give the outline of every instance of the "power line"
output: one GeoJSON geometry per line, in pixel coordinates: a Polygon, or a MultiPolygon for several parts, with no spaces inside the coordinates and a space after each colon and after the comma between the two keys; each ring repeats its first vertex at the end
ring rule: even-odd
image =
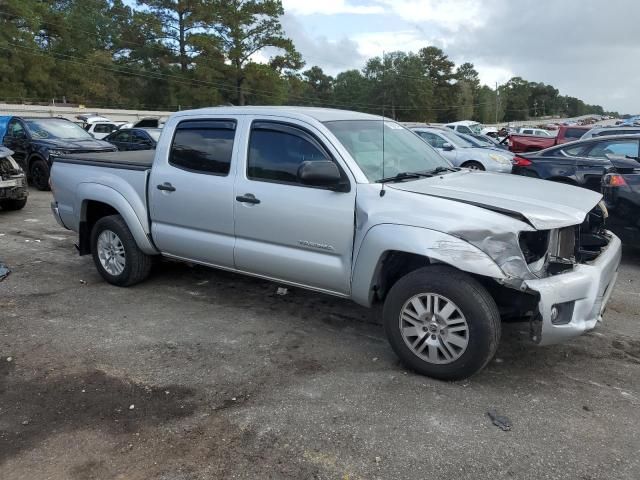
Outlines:
{"type": "MultiPolygon", "coordinates": [[[[114,68],[96,64],[75,56],[57,53],[51,54],[44,53],[39,49],[11,43],[6,44],[12,47],[30,51],[35,55],[45,57],[78,65],[87,66],[107,71],[123,74],[127,74],[145,78],[156,79],[171,79],[177,83],[189,85],[207,86],[214,87],[220,90],[235,93],[236,89],[222,83],[195,79],[186,79],[178,75],[160,73],[158,72],[148,72],[142,73],[131,68],[127,67],[114,68]]],[[[481,106],[485,104],[477,104],[473,105],[454,105],[443,108],[436,108],[408,106],[401,106],[394,107],[396,111],[444,111],[467,106],[481,106]]],[[[376,110],[383,107],[379,104],[357,103],[329,102],[321,102],[320,100],[319,104],[328,106],[349,107],[359,107],[371,110],[376,110]]],[[[273,95],[271,91],[258,89],[245,88],[245,92],[252,93],[261,94],[268,98],[280,98],[273,95]]],[[[289,98],[297,99],[301,101],[308,102],[310,99],[306,97],[297,95],[289,95],[289,98]]],[[[10,48],[0,45],[0,49],[11,50],[10,48]]]]}

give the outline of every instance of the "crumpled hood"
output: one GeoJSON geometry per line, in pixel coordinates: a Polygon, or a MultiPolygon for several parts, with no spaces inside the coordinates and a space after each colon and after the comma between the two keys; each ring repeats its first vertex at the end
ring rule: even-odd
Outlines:
{"type": "Polygon", "coordinates": [[[585,189],[564,184],[514,175],[485,172],[474,172],[462,171],[436,177],[402,183],[389,184],[388,187],[418,194],[434,196],[471,204],[507,214],[521,216],[538,230],[554,229],[582,223],[589,211],[595,207],[602,198],[601,194],[585,189]]]}

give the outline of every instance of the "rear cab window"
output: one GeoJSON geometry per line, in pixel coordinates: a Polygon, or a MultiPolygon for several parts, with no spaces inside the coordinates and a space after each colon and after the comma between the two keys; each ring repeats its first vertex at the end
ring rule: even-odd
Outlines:
{"type": "Polygon", "coordinates": [[[237,122],[233,120],[184,120],[177,125],[169,154],[169,164],[177,168],[203,174],[228,176],[230,169],[237,122]]]}

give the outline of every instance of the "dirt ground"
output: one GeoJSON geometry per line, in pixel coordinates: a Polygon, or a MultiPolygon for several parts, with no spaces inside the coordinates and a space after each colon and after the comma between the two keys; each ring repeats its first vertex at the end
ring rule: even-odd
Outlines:
{"type": "Polygon", "coordinates": [[[505,325],[499,353],[483,373],[463,382],[440,382],[405,371],[387,344],[375,313],[327,296],[289,288],[287,296],[276,295],[276,284],[208,269],[163,262],[146,283],[125,290],[103,283],[89,257],[77,257],[73,234],[57,226],[49,211],[50,194],[33,191],[23,212],[0,212],[0,259],[13,271],[0,285],[0,479],[155,479],[159,480],[236,479],[598,479],[638,480],[640,473],[640,253],[626,250],[620,276],[603,324],[596,331],[563,345],[540,348],[527,343],[525,325],[505,325]],[[510,418],[512,431],[500,431],[487,417],[490,408],[510,418]]]}

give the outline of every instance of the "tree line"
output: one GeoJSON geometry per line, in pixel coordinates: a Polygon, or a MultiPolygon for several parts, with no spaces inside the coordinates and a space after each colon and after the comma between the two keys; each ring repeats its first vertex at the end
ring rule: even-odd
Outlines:
{"type": "Polygon", "coordinates": [[[368,60],[362,69],[347,70],[333,77],[314,65],[307,65],[279,21],[284,12],[281,0],[138,0],[134,7],[121,0],[1,0],[0,5],[0,52],[5,60],[0,63],[0,100],[33,103],[52,101],[98,107],[172,110],[224,104],[245,105],[306,105],[334,107],[387,115],[402,121],[448,122],[463,119],[472,119],[485,123],[530,119],[546,115],[573,116],[605,113],[601,106],[585,104],[581,99],[562,95],[553,86],[532,82],[516,77],[495,89],[481,84],[478,73],[470,62],[458,66],[438,47],[426,46],[417,52],[393,52],[368,60]],[[256,53],[269,61],[255,62],[256,53]]]}

